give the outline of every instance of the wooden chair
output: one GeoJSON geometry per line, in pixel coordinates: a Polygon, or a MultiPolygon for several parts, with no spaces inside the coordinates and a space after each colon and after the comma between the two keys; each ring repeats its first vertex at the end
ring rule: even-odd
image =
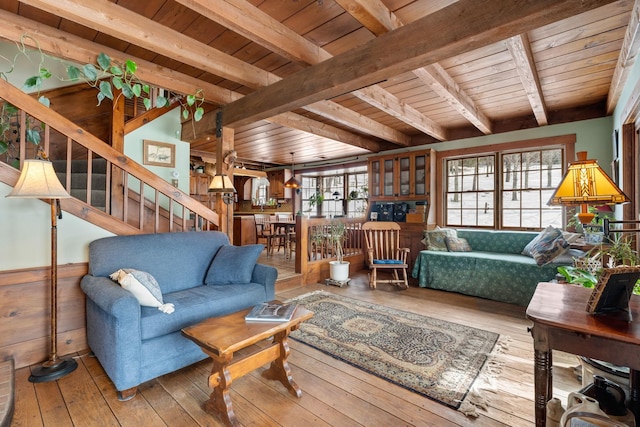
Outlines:
{"type": "Polygon", "coordinates": [[[409,248],[400,248],[400,226],[394,222],[365,222],[362,227],[365,238],[365,245],[366,252],[365,256],[366,262],[371,272],[369,278],[369,286],[375,290],[378,283],[386,283],[398,286],[404,289],[408,288],[407,273],[407,257],[409,252],[409,248]],[[378,270],[389,271],[392,275],[392,279],[384,280],[378,280],[378,270]],[[400,278],[398,272],[400,270],[402,274],[402,278],[400,278]]]}

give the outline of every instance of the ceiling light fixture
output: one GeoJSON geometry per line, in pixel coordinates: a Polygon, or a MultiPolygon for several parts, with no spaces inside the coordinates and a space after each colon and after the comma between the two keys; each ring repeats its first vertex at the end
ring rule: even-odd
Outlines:
{"type": "Polygon", "coordinates": [[[295,169],[294,156],[294,152],[291,152],[292,160],[292,177],[288,180],[285,182],[284,186],[285,188],[289,188],[296,189],[301,188],[301,184],[295,177],[295,169]]]}

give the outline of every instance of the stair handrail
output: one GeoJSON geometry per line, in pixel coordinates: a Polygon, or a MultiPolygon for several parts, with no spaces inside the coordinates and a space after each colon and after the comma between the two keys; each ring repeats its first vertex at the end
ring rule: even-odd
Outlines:
{"type": "MultiPolygon", "coordinates": [[[[142,166],[93,135],[85,131],[74,123],[58,113],[44,105],[30,95],[25,93],[4,80],[0,78],[0,97],[14,106],[47,125],[118,167],[132,176],[200,217],[205,221],[218,225],[220,220],[218,214],[142,166]]],[[[23,155],[20,159],[20,170],[24,161],[23,155]]],[[[23,137],[20,144],[24,144],[23,137]]]]}

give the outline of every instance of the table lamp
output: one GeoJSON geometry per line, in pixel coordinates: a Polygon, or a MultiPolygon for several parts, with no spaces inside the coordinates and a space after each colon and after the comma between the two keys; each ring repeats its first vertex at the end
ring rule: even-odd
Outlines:
{"type": "Polygon", "coordinates": [[[32,370],[29,381],[35,383],[53,381],[63,377],[77,369],[77,362],[71,358],[59,358],[57,354],[57,218],[60,214],[59,199],[70,197],[56,176],[52,163],[46,159],[46,155],[42,152],[38,152],[38,158],[24,161],[21,173],[15,187],[6,197],[13,198],[29,198],[48,199],[51,207],[51,256],[50,279],[51,302],[50,315],[50,352],[49,359],[41,365],[32,370]]]}
{"type": "Polygon", "coordinates": [[[631,201],[601,168],[595,160],[587,160],[587,151],[576,152],[577,161],[570,163],[567,171],[548,203],[550,205],[581,206],[581,211],[576,215],[581,224],[585,225],[590,223],[596,215],[588,211],[588,204],[594,204],[598,205],[626,203],[631,201]]]}

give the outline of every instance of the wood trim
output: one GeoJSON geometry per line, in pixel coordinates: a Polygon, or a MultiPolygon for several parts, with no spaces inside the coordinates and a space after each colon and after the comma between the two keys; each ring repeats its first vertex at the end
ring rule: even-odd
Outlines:
{"type": "MultiPolygon", "coordinates": [[[[10,357],[14,358],[18,368],[42,362],[47,359],[49,352],[50,319],[49,314],[49,280],[50,266],[20,269],[0,272],[0,295],[6,315],[0,325],[0,361],[10,357]]],[[[88,271],[88,263],[75,263],[71,264],[59,265],[57,269],[58,285],[58,350],[59,355],[65,355],[85,350],[88,346],[86,341],[85,300],[79,285],[81,279],[88,271]]]]}
{"type": "Polygon", "coordinates": [[[622,126],[621,139],[623,140],[617,142],[621,145],[621,158],[623,167],[621,179],[621,190],[631,198],[632,203],[622,204],[623,220],[632,220],[637,219],[638,207],[637,187],[636,175],[638,167],[636,153],[637,148],[636,137],[636,126],[632,123],[627,123],[622,126]]]}

